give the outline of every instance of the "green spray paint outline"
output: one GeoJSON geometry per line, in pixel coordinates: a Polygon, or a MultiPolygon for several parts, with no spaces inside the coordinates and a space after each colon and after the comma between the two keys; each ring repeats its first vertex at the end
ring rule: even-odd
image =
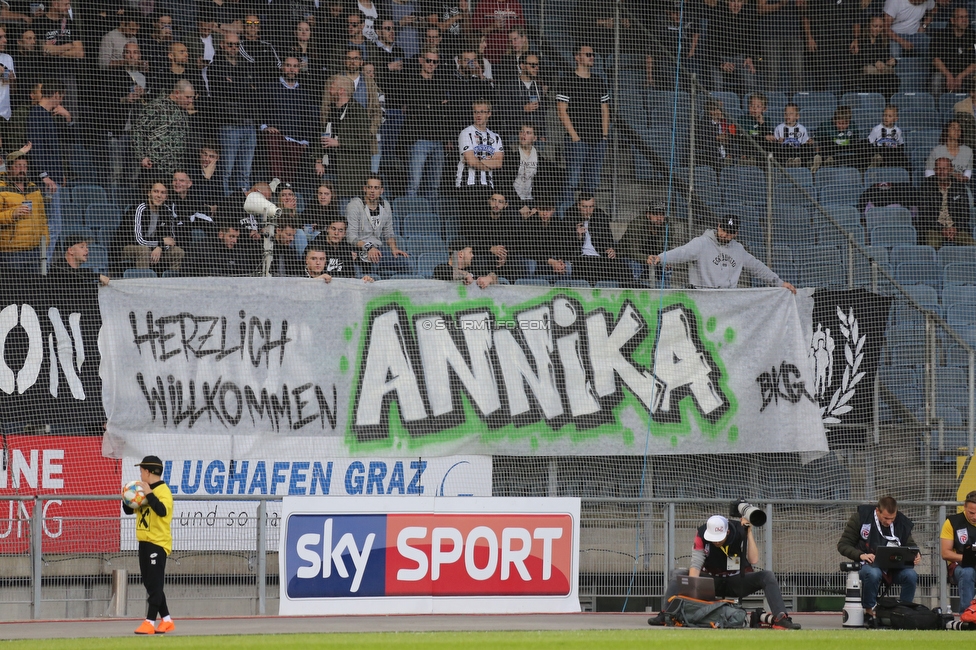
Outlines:
{"type": "MultiPolygon", "coordinates": [[[[606,294],[598,290],[590,290],[591,299],[585,300],[581,291],[555,288],[539,296],[515,305],[500,305],[487,297],[470,299],[453,303],[431,303],[418,306],[413,304],[409,296],[398,291],[376,298],[366,303],[356,357],[358,361],[352,379],[345,437],[345,442],[351,453],[362,454],[392,450],[402,451],[405,440],[407,450],[419,450],[427,446],[440,445],[475,436],[486,446],[528,439],[533,449],[538,449],[539,439],[550,442],[567,437],[574,445],[592,439],[618,437],[627,447],[635,444],[635,432],[619,424],[620,415],[627,409],[634,411],[642,421],[642,431],[647,431],[650,415],[641,401],[621,382],[623,396],[612,411],[615,421],[579,431],[574,422],[568,422],[555,431],[545,420],[520,426],[511,423],[494,430],[479,418],[466,393],[461,394],[464,423],[419,437],[412,436],[400,420],[398,403],[394,402],[389,410],[389,437],[360,443],[353,431],[354,414],[368,331],[373,313],[394,305],[405,311],[411,334],[415,338],[413,318],[419,314],[437,312],[454,317],[458,312],[483,309],[492,313],[496,320],[514,320],[515,314],[551,302],[557,295],[577,299],[584,308],[584,317],[601,308],[617,320],[625,297],[638,309],[651,331],[630,356],[635,365],[648,369],[655,341],[657,321],[649,317],[649,307],[656,313],[674,305],[680,305],[695,313],[700,341],[719,370],[719,387],[729,401],[729,409],[715,424],[703,418],[689,395],[679,400],[680,423],[650,422],[650,434],[658,439],[675,441],[692,433],[692,419],[707,439],[716,440],[724,433],[738,409],[738,402],[728,383],[728,372],[718,352],[721,346],[706,337],[706,321],[694,301],[684,292],[666,293],[662,300],[651,302],[649,294],[627,290],[606,294]]],[[[730,434],[726,440],[734,443],[738,437],[730,434]]]]}

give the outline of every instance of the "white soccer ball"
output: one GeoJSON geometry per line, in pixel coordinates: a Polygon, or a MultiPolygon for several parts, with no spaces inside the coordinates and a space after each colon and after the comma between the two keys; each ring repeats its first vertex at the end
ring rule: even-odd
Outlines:
{"type": "Polygon", "coordinates": [[[143,506],[146,502],[146,496],[141,486],[138,481],[129,481],[123,488],[122,498],[125,505],[131,509],[135,510],[143,506]]]}

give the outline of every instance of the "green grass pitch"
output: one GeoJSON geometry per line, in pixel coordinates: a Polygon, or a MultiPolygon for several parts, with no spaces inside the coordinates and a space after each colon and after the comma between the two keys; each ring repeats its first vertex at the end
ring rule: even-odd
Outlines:
{"type": "Polygon", "coordinates": [[[972,646],[972,637],[962,636],[965,632],[926,631],[811,630],[805,631],[745,630],[741,631],[706,630],[654,630],[492,632],[372,633],[354,634],[338,633],[279,635],[181,637],[176,633],[164,636],[99,639],[73,639],[14,641],[0,642],[0,649],[61,650],[68,646],[73,650],[132,650],[144,648],[227,650],[269,649],[294,650],[327,647],[331,650],[405,649],[414,650],[458,650],[462,648],[491,648],[545,650],[605,650],[664,648],[671,650],[698,650],[704,648],[727,650],[822,650],[834,648],[882,648],[886,650],[918,650],[936,648],[972,646]]]}

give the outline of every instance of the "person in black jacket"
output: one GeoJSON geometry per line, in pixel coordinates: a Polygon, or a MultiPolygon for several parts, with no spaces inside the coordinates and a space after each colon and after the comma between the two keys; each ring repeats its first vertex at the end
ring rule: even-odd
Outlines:
{"type": "Polygon", "coordinates": [[[404,93],[405,122],[399,140],[409,151],[409,176],[406,195],[410,197],[421,195],[430,200],[437,200],[445,158],[445,143],[451,140],[447,126],[447,118],[449,94],[445,76],[437,71],[443,63],[441,54],[435,48],[425,48],[418,54],[418,67],[406,73],[406,89],[404,93]],[[425,168],[428,181],[424,185],[425,168]]]}
{"type": "Polygon", "coordinates": [[[460,282],[466,285],[476,284],[481,290],[498,283],[498,276],[492,269],[491,261],[487,259],[485,255],[478,256],[473,246],[462,237],[451,242],[449,246],[449,259],[447,263],[441,264],[434,268],[433,276],[436,280],[460,282]]]}
{"type": "MultiPolygon", "coordinates": [[[[910,567],[886,572],[874,565],[877,548],[888,546],[901,546],[918,547],[912,536],[913,522],[903,513],[898,512],[896,499],[889,495],[881,498],[876,505],[862,505],[850,516],[836,548],[840,554],[853,561],[860,562],[861,600],[864,610],[866,627],[875,627],[875,606],[883,577],[887,573],[889,581],[901,585],[900,601],[913,602],[917,581],[917,572],[910,567]]],[[[921,562],[921,555],[916,553],[915,566],[921,562]]]]}
{"type": "Polygon", "coordinates": [[[746,96],[758,86],[757,65],[761,58],[760,48],[755,32],[758,19],[755,9],[750,5],[740,0],[728,0],[716,8],[714,15],[709,21],[708,37],[705,42],[709,45],[706,57],[710,68],[713,90],[720,91],[733,91],[746,96]]]}
{"type": "Polygon", "coordinates": [[[522,125],[532,125],[536,140],[535,146],[540,152],[544,147],[546,140],[545,122],[544,87],[538,80],[541,64],[540,55],[535,52],[529,52],[520,60],[518,76],[503,83],[499,96],[502,121],[500,131],[504,142],[516,142],[522,125]]]}
{"type": "Polygon", "coordinates": [[[952,160],[944,157],[935,161],[935,175],[924,179],[919,190],[919,210],[917,220],[917,228],[920,245],[927,245],[937,249],[944,245],[951,244],[966,246],[976,245],[972,235],[968,195],[964,184],[954,180],[952,160]]]}
{"type": "MultiPolygon", "coordinates": [[[[346,240],[346,221],[340,217],[336,217],[325,226],[326,230],[309,243],[305,251],[305,270],[308,277],[313,278],[320,278],[328,284],[334,278],[356,278],[355,263],[358,256],[352,246],[346,240]]],[[[367,283],[371,283],[375,280],[369,275],[365,275],[362,280],[367,283]]]]}
{"type": "Polygon", "coordinates": [[[512,282],[525,275],[525,266],[521,251],[521,246],[525,239],[522,233],[521,219],[508,209],[508,202],[504,193],[496,189],[492,193],[487,203],[488,209],[465,215],[461,222],[461,235],[473,248],[476,256],[493,263],[492,269],[497,275],[506,277],[512,282]]]}
{"type": "Polygon", "coordinates": [[[241,227],[237,220],[226,216],[219,220],[216,234],[208,235],[206,239],[194,248],[186,266],[187,274],[195,276],[216,276],[220,277],[252,275],[256,270],[256,262],[239,244],[241,227]]]}
{"type": "MultiPolygon", "coordinates": [[[[720,515],[712,515],[697,531],[692,550],[691,565],[687,572],[691,577],[710,576],[714,582],[715,595],[720,598],[728,596],[743,597],[762,590],[773,614],[772,628],[777,629],[800,629],[800,625],[793,622],[786,610],[779,586],[772,571],[766,570],[756,571],[753,565],[759,561],[759,552],[749,519],[744,516],[737,522],[720,515]]],[[[673,574],[664,601],[677,593],[677,575],[682,575],[683,571],[673,574]]],[[[663,612],[648,621],[652,625],[665,625],[665,617],[663,612]]]]}
{"type": "Polygon", "coordinates": [[[176,242],[176,228],[177,218],[172,204],[167,204],[168,189],[164,182],[158,181],[153,183],[147,188],[145,201],[128,210],[115,240],[116,267],[120,269],[131,268],[157,268],[164,267],[170,270],[178,271],[182,264],[185,252],[176,242]]]}
{"type": "Polygon", "coordinates": [[[632,273],[623,261],[617,257],[610,225],[610,217],[602,210],[596,209],[596,199],[592,194],[580,193],[576,204],[566,215],[564,228],[569,228],[569,239],[573,242],[570,257],[573,278],[586,280],[592,283],[599,281],[616,281],[622,286],[632,286],[635,282],[632,273]]]}
{"type": "Polygon", "coordinates": [[[533,214],[524,221],[524,245],[523,252],[525,257],[536,262],[535,276],[544,278],[557,284],[559,280],[569,278],[571,271],[569,260],[574,242],[567,236],[570,234],[556,216],[555,201],[544,197],[538,203],[533,214]]]}
{"type": "Polygon", "coordinates": [[[220,54],[209,67],[207,72],[215,123],[219,125],[221,176],[225,196],[230,194],[233,189],[250,187],[250,174],[256,146],[255,112],[261,103],[254,99],[259,96],[254,66],[240,58],[240,40],[237,34],[230,32],[224,34],[220,46],[220,54]]]}

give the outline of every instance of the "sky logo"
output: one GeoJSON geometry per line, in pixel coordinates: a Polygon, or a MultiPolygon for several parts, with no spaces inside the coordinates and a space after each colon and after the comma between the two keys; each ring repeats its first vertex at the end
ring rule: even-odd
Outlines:
{"type": "Polygon", "coordinates": [[[318,598],[385,595],[385,567],[386,515],[290,515],[287,525],[287,550],[286,565],[287,595],[292,598],[318,598]]]}

